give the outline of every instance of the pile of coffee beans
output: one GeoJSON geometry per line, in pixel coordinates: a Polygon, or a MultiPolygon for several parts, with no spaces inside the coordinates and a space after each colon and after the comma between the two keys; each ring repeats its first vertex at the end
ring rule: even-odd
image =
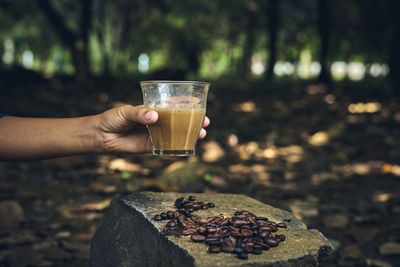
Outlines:
{"type": "Polygon", "coordinates": [[[166,226],[170,228],[182,227],[182,235],[190,235],[193,242],[204,242],[208,247],[208,253],[218,253],[223,252],[236,254],[239,259],[248,259],[248,253],[257,254],[261,254],[263,250],[267,250],[271,248],[276,247],[285,240],[285,235],[281,234],[275,234],[279,228],[285,228],[288,226],[284,222],[277,223],[270,221],[265,217],[259,217],[245,210],[235,212],[233,217],[223,214],[206,218],[202,218],[196,215],[191,212],[201,209],[206,209],[216,207],[213,203],[196,202],[194,196],[189,196],[186,201],[183,197],[176,199],[175,203],[176,211],[168,211],[154,216],[154,220],[159,221],[168,219],[166,226]]]}

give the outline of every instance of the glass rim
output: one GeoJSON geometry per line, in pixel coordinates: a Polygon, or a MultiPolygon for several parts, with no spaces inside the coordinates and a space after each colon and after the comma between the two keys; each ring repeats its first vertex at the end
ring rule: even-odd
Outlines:
{"type": "Polygon", "coordinates": [[[146,81],[140,81],[140,84],[182,84],[180,85],[189,84],[194,84],[198,85],[209,86],[210,84],[209,82],[195,81],[187,81],[169,80],[150,80],[146,81]]]}

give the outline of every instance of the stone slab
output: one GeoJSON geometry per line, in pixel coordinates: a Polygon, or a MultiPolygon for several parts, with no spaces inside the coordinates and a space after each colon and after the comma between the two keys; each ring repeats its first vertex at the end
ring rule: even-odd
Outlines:
{"type": "Polygon", "coordinates": [[[272,207],[246,196],[230,194],[193,194],[171,193],[140,192],[126,195],[113,200],[101,226],[92,239],[91,256],[90,261],[92,266],[209,266],[323,266],[332,261],[332,244],[316,229],[309,230],[305,224],[286,211],[272,207]],[[288,227],[279,229],[278,233],[286,235],[286,240],[277,247],[264,252],[260,255],[249,254],[248,260],[240,260],[232,254],[223,253],[211,254],[207,252],[207,246],[203,243],[193,243],[188,236],[182,236],[175,230],[171,230],[165,227],[166,221],[157,222],[152,219],[154,215],[169,210],[175,210],[174,203],[175,199],[182,196],[186,198],[190,195],[196,196],[196,201],[213,202],[217,207],[210,209],[197,211],[193,213],[203,217],[215,216],[225,212],[232,217],[235,211],[247,210],[259,216],[264,216],[275,222],[286,222],[288,227]]]}

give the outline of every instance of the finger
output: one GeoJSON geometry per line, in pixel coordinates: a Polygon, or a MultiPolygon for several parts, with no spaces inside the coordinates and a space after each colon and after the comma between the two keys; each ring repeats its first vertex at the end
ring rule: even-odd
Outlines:
{"type": "Polygon", "coordinates": [[[204,139],[207,133],[205,129],[203,127],[200,131],[199,135],[199,139],[204,139]]]}
{"type": "Polygon", "coordinates": [[[123,118],[129,121],[136,122],[143,124],[151,124],[155,123],[158,119],[158,113],[155,111],[147,107],[126,105],[120,108],[120,113],[123,118]]]}
{"type": "Polygon", "coordinates": [[[207,127],[210,123],[210,119],[206,116],[205,116],[203,124],[203,127],[207,127]]]}

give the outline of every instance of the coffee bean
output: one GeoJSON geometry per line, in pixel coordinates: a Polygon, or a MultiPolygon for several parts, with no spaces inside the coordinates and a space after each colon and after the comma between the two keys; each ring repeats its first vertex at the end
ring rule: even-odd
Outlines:
{"type": "Polygon", "coordinates": [[[221,249],[221,251],[228,253],[230,253],[234,252],[235,248],[234,246],[222,246],[221,249]]]}
{"type": "Polygon", "coordinates": [[[205,225],[208,227],[218,227],[218,225],[210,222],[205,225]]]}
{"type": "Polygon", "coordinates": [[[195,242],[202,242],[207,239],[206,238],[206,237],[202,235],[200,235],[194,234],[196,235],[191,235],[191,240],[195,242]]]}
{"type": "Polygon", "coordinates": [[[263,242],[263,238],[258,237],[254,237],[253,240],[253,242],[263,242]]]}
{"type": "Polygon", "coordinates": [[[182,231],[182,235],[191,235],[197,233],[198,230],[195,228],[188,228],[186,229],[185,229],[182,231]]]}
{"type": "Polygon", "coordinates": [[[266,244],[270,246],[271,247],[275,247],[279,245],[279,241],[276,240],[271,238],[268,238],[264,240],[266,244]]]}
{"type": "Polygon", "coordinates": [[[219,232],[219,236],[222,237],[227,237],[231,235],[230,231],[226,229],[224,229],[224,230],[219,232]]]}
{"type": "Polygon", "coordinates": [[[177,220],[181,223],[183,223],[186,219],[186,217],[182,214],[180,213],[177,218],[177,220]]]}
{"type": "Polygon", "coordinates": [[[238,253],[238,258],[241,259],[248,259],[248,254],[245,252],[240,252],[242,253],[238,253]]]}
{"type": "Polygon", "coordinates": [[[249,237],[253,235],[253,231],[252,231],[248,229],[242,229],[241,232],[241,236],[245,237],[249,237]]]}
{"type": "Polygon", "coordinates": [[[263,251],[264,250],[267,250],[271,247],[266,244],[262,242],[255,242],[256,245],[260,245],[263,251]]]}
{"type": "Polygon", "coordinates": [[[169,221],[166,225],[167,227],[172,228],[177,226],[177,223],[174,221],[169,221]]]}
{"type": "Polygon", "coordinates": [[[182,222],[180,223],[186,228],[195,228],[196,226],[196,224],[190,219],[188,218],[182,222]]]}
{"type": "Polygon", "coordinates": [[[271,233],[267,231],[263,231],[259,233],[259,236],[262,238],[268,237],[270,234],[271,233]]]}
{"type": "Polygon", "coordinates": [[[194,203],[192,206],[193,209],[197,210],[201,209],[201,207],[202,205],[198,203],[194,203]]]}
{"type": "Polygon", "coordinates": [[[241,253],[245,250],[241,247],[236,247],[234,251],[236,253],[241,253]]]}
{"type": "Polygon", "coordinates": [[[275,226],[282,228],[287,228],[287,225],[285,223],[281,222],[282,223],[279,223],[275,226]]]}
{"type": "Polygon", "coordinates": [[[219,216],[216,216],[213,220],[209,221],[211,222],[209,223],[218,224],[222,221],[223,221],[223,217],[219,216]]]}
{"type": "Polygon", "coordinates": [[[234,237],[240,237],[241,235],[240,231],[233,231],[235,232],[231,232],[231,235],[234,237]]]}
{"type": "Polygon", "coordinates": [[[207,232],[210,233],[216,233],[218,229],[213,227],[207,227],[207,232]]]}
{"type": "Polygon", "coordinates": [[[210,222],[215,218],[211,216],[206,219],[208,224],[210,222]]]}
{"type": "Polygon", "coordinates": [[[181,202],[180,202],[178,207],[176,208],[180,209],[183,209],[185,204],[188,202],[184,200],[181,202]]]}
{"type": "Polygon", "coordinates": [[[191,217],[191,214],[189,210],[184,210],[182,213],[183,215],[189,218],[191,217]]]}
{"type": "Polygon", "coordinates": [[[198,215],[194,214],[191,214],[191,219],[196,222],[197,222],[201,219],[198,215]]]}
{"type": "Polygon", "coordinates": [[[178,211],[169,211],[156,214],[153,219],[157,221],[168,219],[167,227],[171,228],[179,226],[183,228],[181,232],[182,235],[191,235],[191,240],[195,242],[205,242],[208,247],[208,253],[215,253],[223,252],[230,253],[236,253],[240,259],[248,259],[248,253],[261,254],[262,250],[267,250],[271,247],[275,247],[285,240],[285,235],[279,234],[272,236],[271,232],[277,232],[279,228],[286,228],[287,224],[283,222],[276,223],[272,221],[269,221],[267,217],[258,216],[246,210],[236,211],[232,217],[225,214],[203,218],[195,214],[190,213],[202,209],[206,209],[215,207],[215,203],[207,202],[205,203],[201,201],[195,202],[195,196],[189,196],[186,201],[183,197],[175,199],[175,205],[178,211]]]}
{"type": "Polygon", "coordinates": [[[262,253],[262,250],[259,248],[254,248],[252,252],[254,254],[258,255],[262,253]]]}
{"type": "Polygon", "coordinates": [[[220,225],[223,226],[225,226],[231,223],[231,219],[229,218],[225,218],[221,223],[220,225]]]}
{"type": "Polygon", "coordinates": [[[258,228],[256,221],[252,219],[249,219],[248,224],[248,225],[251,229],[255,229],[258,228]]]}
{"type": "Polygon", "coordinates": [[[181,202],[185,199],[182,197],[178,198],[175,200],[175,206],[178,208],[180,208],[181,204],[181,202]]]}
{"type": "Polygon", "coordinates": [[[244,246],[244,250],[249,253],[251,253],[253,250],[253,245],[252,244],[246,243],[244,246]]]}
{"type": "Polygon", "coordinates": [[[211,234],[207,234],[207,236],[205,237],[210,238],[216,238],[214,237],[218,238],[220,235],[218,233],[215,233],[211,234]]]}
{"type": "Polygon", "coordinates": [[[247,216],[243,214],[238,214],[240,215],[234,216],[238,219],[242,219],[240,220],[247,219],[247,216]]]}
{"type": "Polygon", "coordinates": [[[170,219],[174,217],[174,215],[173,211],[167,211],[167,215],[168,219],[170,219]]]}
{"type": "Polygon", "coordinates": [[[161,215],[157,214],[154,216],[154,220],[157,221],[161,221],[162,219],[161,215]]]}
{"type": "Polygon", "coordinates": [[[257,225],[257,219],[256,221],[255,217],[248,217],[248,220],[249,222],[252,226],[257,225]]]}
{"type": "Polygon", "coordinates": [[[220,241],[214,241],[212,242],[207,242],[206,244],[209,246],[220,246],[221,245],[220,241]]]}
{"type": "Polygon", "coordinates": [[[237,237],[241,235],[239,229],[232,226],[229,226],[229,230],[232,236],[237,237]]]}
{"type": "Polygon", "coordinates": [[[202,226],[199,227],[198,232],[202,234],[203,234],[207,232],[207,228],[206,227],[202,225],[202,226]]]}
{"type": "Polygon", "coordinates": [[[273,227],[269,226],[262,226],[258,229],[261,231],[266,231],[270,232],[273,231],[273,227]]]}
{"type": "Polygon", "coordinates": [[[207,224],[207,219],[203,218],[201,218],[201,220],[200,218],[198,222],[201,224],[207,224]]]}
{"type": "Polygon", "coordinates": [[[212,253],[219,253],[221,249],[220,248],[219,246],[210,246],[208,249],[209,252],[212,253]]]}
{"type": "Polygon", "coordinates": [[[246,224],[248,223],[244,220],[237,220],[233,222],[233,225],[236,226],[241,226],[246,224]]]}
{"type": "Polygon", "coordinates": [[[237,245],[237,241],[236,238],[235,238],[231,236],[230,236],[226,238],[225,237],[224,244],[226,246],[231,246],[235,247],[237,245]]]}
{"type": "Polygon", "coordinates": [[[258,244],[254,244],[253,249],[260,249],[261,251],[262,247],[261,245],[257,243],[258,244]]]}
{"type": "Polygon", "coordinates": [[[276,239],[280,242],[281,242],[285,241],[285,237],[286,239],[285,235],[281,234],[282,235],[275,235],[275,239],[276,239]]]}
{"type": "Polygon", "coordinates": [[[192,202],[188,202],[184,204],[183,207],[187,209],[193,206],[195,204],[192,202]]]}
{"type": "Polygon", "coordinates": [[[256,223],[257,225],[261,227],[262,226],[269,226],[268,222],[266,221],[258,220],[256,223]]]}
{"type": "Polygon", "coordinates": [[[219,237],[212,237],[208,238],[208,236],[205,240],[205,242],[219,242],[219,237]]]}

